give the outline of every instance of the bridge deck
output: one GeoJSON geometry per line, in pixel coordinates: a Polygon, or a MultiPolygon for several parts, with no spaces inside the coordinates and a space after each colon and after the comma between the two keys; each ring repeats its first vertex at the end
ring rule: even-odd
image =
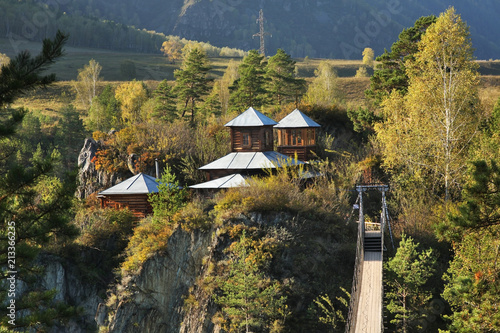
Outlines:
{"type": "Polygon", "coordinates": [[[356,321],[356,328],[355,332],[372,333],[380,333],[382,325],[382,304],[381,300],[382,296],[382,252],[371,252],[365,251],[364,255],[363,270],[361,284],[359,301],[358,306],[359,306],[356,321]]]}

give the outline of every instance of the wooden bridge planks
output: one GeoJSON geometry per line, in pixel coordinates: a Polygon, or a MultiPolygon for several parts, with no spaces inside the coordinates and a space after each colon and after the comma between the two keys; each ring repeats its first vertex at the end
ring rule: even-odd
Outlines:
{"type": "Polygon", "coordinates": [[[363,270],[361,284],[359,301],[358,306],[359,306],[356,321],[356,328],[355,332],[364,333],[380,333],[382,326],[382,278],[382,264],[383,260],[382,256],[382,252],[365,252],[364,255],[363,270]]]}

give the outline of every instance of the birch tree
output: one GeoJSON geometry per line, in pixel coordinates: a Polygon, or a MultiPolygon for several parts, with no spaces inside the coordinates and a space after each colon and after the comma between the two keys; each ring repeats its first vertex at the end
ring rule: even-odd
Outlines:
{"type": "Polygon", "coordinates": [[[303,98],[304,102],[313,105],[330,106],[341,99],[341,94],[337,82],[337,74],[331,62],[324,60],[319,63],[318,67],[315,71],[315,77],[309,86],[306,93],[303,98]]]}
{"type": "Polygon", "coordinates": [[[99,63],[92,58],[87,66],[86,64],[83,69],[78,69],[78,78],[76,82],[74,82],[74,87],[77,92],[77,97],[83,105],[87,108],[91,107],[93,98],[96,96],[97,92],[98,82],[101,80],[100,75],[102,68],[99,63]]]}
{"type": "Polygon", "coordinates": [[[385,118],[385,122],[377,125],[376,129],[379,140],[383,143],[386,166],[394,172],[404,170],[431,185],[435,192],[441,194],[447,202],[451,198],[453,189],[459,189],[468,149],[479,125],[481,114],[477,91],[479,76],[475,62],[468,28],[451,7],[438,18],[436,22],[429,27],[419,43],[419,50],[415,55],[415,61],[407,63],[407,72],[409,79],[408,93],[404,96],[396,91],[382,104],[385,118]]]}

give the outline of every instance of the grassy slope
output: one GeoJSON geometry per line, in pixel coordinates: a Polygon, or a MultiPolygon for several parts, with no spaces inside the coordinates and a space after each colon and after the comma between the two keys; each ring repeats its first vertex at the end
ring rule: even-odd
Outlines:
{"type": "MultiPolygon", "coordinates": [[[[171,64],[162,55],[130,53],[91,49],[65,47],[66,55],[50,68],[50,72],[55,72],[60,82],[53,86],[43,90],[36,91],[17,101],[15,106],[24,106],[30,109],[36,109],[51,113],[72,102],[74,103],[75,95],[69,81],[77,79],[78,70],[88,63],[90,59],[95,59],[102,67],[101,75],[104,81],[127,81],[132,79],[123,75],[119,67],[126,60],[134,62],[136,73],[136,79],[146,81],[149,86],[155,86],[156,82],[165,79],[174,80],[174,70],[178,68],[180,64],[171,64]]],[[[354,76],[361,63],[361,60],[332,60],[339,76],[339,85],[344,93],[345,99],[349,106],[364,105],[364,92],[369,85],[369,78],[355,78],[354,76]]],[[[479,61],[480,67],[480,72],[483,76],[480,97],[488,111],[500,96],[500,61],[479,61]]],[[[297,59],[298,74],[302,77],[312,78],[321,59],[297,59]]],[[[222,76],[230,58],[211,58],[212,74],[215,78],[222,76]]],[[[4,53],[11,57],[15,55],[15,51],[7,39],[0,39],[0,53],[4,53]]],[[[27,42],[20,45],[19,48],[27,49],[33,54],[37,54],[41,48],[41,43],[27,42]]],[[[75,107],[79,108],[78,102],[75,107]]]]}

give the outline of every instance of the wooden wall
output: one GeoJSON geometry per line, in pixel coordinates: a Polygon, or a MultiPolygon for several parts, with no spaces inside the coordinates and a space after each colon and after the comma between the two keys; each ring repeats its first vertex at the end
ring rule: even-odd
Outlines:
{"type": "Polygon", "coordinates": [[[257,152],[272,151],[274,148],[273,126],[262,126],[260,127],[231,127],[231,148],[232,152],[257,152]],[[244,140],[245,135],[248,135],[248,145],[245,144],[244,140]]]}
{"type": "Polygon", "coordinates": [[[152,207],[148,201],[148,194],[133,194],[131,195],[109,195],[100,197],[101,203],[101,208],[107,208],[122,209],[128,207],[133,213],[135,217],[139,218],[143,218],[153,213],[152,207]]]}

